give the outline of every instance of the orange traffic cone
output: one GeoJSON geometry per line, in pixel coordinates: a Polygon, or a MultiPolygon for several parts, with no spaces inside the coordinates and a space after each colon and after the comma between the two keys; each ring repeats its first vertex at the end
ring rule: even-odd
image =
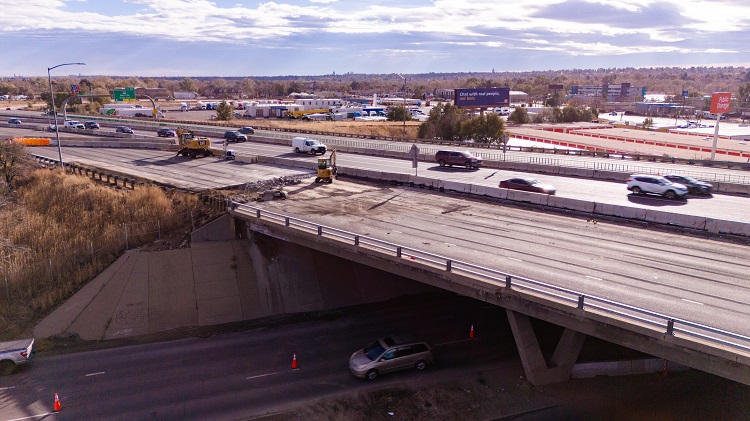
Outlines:
{"type": "Polygon", "coordinates": [[[469,338],[474,338],[474,328],[473,323],[470,328],[469,338]]]}
{"type": "Polygon", "coordinates": [[[54,393],[54,405],[53,410],[54,412],[58,412],[61,410],[61,406],[59,398],[57,393],[54,393]]]}
{"type": "Polygon", "coordinates": [[[294,370],[298,369],[298,365],[297,361],[296,352],[293,353],[292,365],[292,369],[294,370]]]}

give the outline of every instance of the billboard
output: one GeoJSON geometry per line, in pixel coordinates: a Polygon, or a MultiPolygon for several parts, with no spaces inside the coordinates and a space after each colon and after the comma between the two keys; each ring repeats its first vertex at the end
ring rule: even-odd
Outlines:
{"type": "Polygon", "coordinates": [[[455,105],[459,107],[472,107],[476,108],[489,107],[505,107],[509,106],[510,88],[474,88],[472,89],[455,89],[454,94],[455,105]]]}
{"type": "Polygon", "coordinates": [[[717,114],[730,112],[729,111],[731,96],[731,92],[717,92],[712,94],[710,108],[710,113],[717,114]]]}

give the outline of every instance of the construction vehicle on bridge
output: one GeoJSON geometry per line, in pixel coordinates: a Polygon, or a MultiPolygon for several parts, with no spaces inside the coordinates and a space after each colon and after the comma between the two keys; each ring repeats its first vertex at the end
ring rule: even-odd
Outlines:
{"type": "Polygon", "coordinates": [[[176,156],[182,155],[191,158],[195,158],[198,156],[205,156],[213,155],[213,153],[210,149],[210,138],[195,136],[190,130],[182,127],[178,127],[176,132],[180,148],[176,156]]]}
{"type": "Polygon", "coordinates": [[[331,153],[328,158],[323,158],[325,157],[318,158],[318,163],[317,176],[315,180],[316,184],[324,181],[332,184],[337,173],[336,158],[336,150],[334,149],[331,153]]]}

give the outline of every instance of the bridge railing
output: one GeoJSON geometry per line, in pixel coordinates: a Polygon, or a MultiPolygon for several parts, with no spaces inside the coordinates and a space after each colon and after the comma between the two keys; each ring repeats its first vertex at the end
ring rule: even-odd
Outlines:
{"type": "Polygon", "coordinates": [[[469,275],[500,287],[513,288],[530,292],[566,303],[582,311],[595,310],[658,329],[670,335],[682,334],[694,337],[710,343],[750,351],[750,337],[688,320],[626,304],[537,280],[508,273],[402,245],[312,222],[253,206],[230,201],[231,209],[259,219],[265,219],[323,237],[330,238],[359,247],[380,251],[408,261],[431,265],[448,272],[469,275]]]}

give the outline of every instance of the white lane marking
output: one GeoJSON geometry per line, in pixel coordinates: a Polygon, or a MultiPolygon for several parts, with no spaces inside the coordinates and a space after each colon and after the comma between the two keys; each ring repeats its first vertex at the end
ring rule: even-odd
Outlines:
{"type": "Polygon", "coordinates": [[[509,257],[508,258],[508,259],[517,261],[522,262],[523,260],[515,258],[509,257]]]}
{"type": "Polygon", "coordinates": [[[687,299],[685,299],[683,298],[682,300],[687,302],[699,305],[704,305],[703,303],[687,299]]]}
{"type": "Polygon", "coordinates": [[[86,377],[95,376],[103,374],[105,374],[105,373],[103,370],[102,372],[90,373],[85,375],[86,377]]]}
{"type": "Polygon", "coordinates": [[[15,387],[16,386],[12,386],[8,387],[0,388],[0,391],[14,389],[15,387]]]}
{"type": "Polygon", "coordinates": [[[29,417],[25,417],[12,419],[6,420],[9,421],[17,421],[30,419],[39,418],[45,417],[49,415],[55,415],[56,413],[52,412],[54,413],[48,413],[30,416],[29,417]]]}
{"type": "Polygon", "coordinates": [[[397,233],[403,233],[403,232],[395,230],[391,231],[397,233]]]}
{"type": "Polygon", "coordinates": [[[455,246],[455,244],[449,243],[447,242],[443,243],[449,246],[455,246]]]}
{"type": "Polygon", "coordinates": [[[457,343],[461,343],[469,341],[473,341],[473,339],[469,338],[468,339],[464,339],[446,342],[440,343],[435,343],[434,346],[436,347],[448,345],[457,343]]]}
{"type": "Polygon", "coordinates": [[[270,373],[264,374],[248,377],[246,377],[246,380],[254,379],[259,378],[280,374],[280,372],[273,372],[275,373],[270,373]]]}
{"type": "Polygon", "coordinates": [[[596,277],[592,276],[589,276],[587,275],[584,277],[596,280],[600,280],[600,281],[604,279],[596,277]]]}

